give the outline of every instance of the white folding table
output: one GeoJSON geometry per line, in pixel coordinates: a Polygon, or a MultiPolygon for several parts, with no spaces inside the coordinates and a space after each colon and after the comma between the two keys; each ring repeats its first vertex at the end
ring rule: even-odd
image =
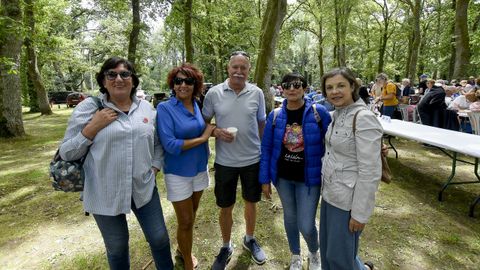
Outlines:
{"type": "MultiPolygon", "coordinates": [[[[467,184],[480,183],[480,177],[478,172],[480,153],[480,136],[461,132],[438,128],[395,119],[387,120],[379,118],[384,130],[384,133],[389,135],[408,139],[435,146],[452,159],[452,166],[451,173],[438,195],[438,200],[442,201],[442,196],[445,189],[450,185],[467,184]],[[460,162],[474,165],[474,173],[477,179],[473,181],[452,182],[455,175],[457,161],[460,162]],[[470,162],[456,158],[458,153],[474,157],[476,162],[470,162]]],[[[475,205],[480,202],[480,196],[478,196],[470,206],[469,215],[473,217],[475,205]]],[[[391,142],[391,136],[388,141],[395,153],[398,159],[398,153],[391,142]]]]}

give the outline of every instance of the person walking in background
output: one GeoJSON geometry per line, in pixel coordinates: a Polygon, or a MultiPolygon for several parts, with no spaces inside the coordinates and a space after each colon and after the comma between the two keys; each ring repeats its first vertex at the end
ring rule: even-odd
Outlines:
{"type": "Polygon", "coordinates": [[[320,219],[320,246],[322,269],[327,270],[342,270],[373,269],[373,264],[369,262],[363,263],[358,256],[359,237],[375,208],[375,196],[382,173],[382,167],[380,153],[382,142],[383,129],[373,112],[369,111],[359,97],[357,81],[351,71],[345,68],[328,71],[321,79],[322,91],[327,98],[336,108],[330,125],[325,136],[325,154],[323,158],[322,175],[322,197],[320,219]]]}
{"type": "Polygon", "coordinates": [[[192,254],[193,228],[197,211],[203,191],[209,184],[209,176],[207,168],[209,153],[208,140],[215,126],[204,122],[197,99],[201,93],[203,86],[203,74],[191,64],[186,63],[172,69],[167,76],[167,83],[174,94],[169,101],[161,103],[157,106],[157,131],[165,152],[164,167],[164,174],[168,200],[173,204],[177,219],[177,237],[178,247],[177,254],[184,260],[184,269],[189,270],[198,267],[198,261],[192,254]]]}
{"type": "Polygon", "coordinates": [[[238,178],[240,177],[242,188],[242,194],[245,204],[244,214],[246,225],[246,233],[243,239],[243,247],[249,251],[255,263],[262,264],[266,262],[266,256],[254,236],[256,221],[256,204],[261,198],[261,186],[258,180],[260,152],[260,141],[262,136],[266,118],[264,96],[262,90],[254,85],[247,82],[251,66],[248,54],[240,50],[231,54],[227,69],[229,77],[226,81],[210,89],[205,98],[202,112],[208,124],[215,116],[216,129],[212,132],[216,139],[215,176],[215,192],[216,202],[220,209],[219,221],[223,242],[223,246],[215,260],[212,269],[216,270],[225,268],[233,253],[233,246],[231,242],[231,232],[233,224],[233,210],[235,203],[238,178]],[[234,133],[228,131],[229,126],[238,130],[234,133]]]}
{"type": "Polygon", "coordinates": [[[304,96],[307,83],[306,79],[299,74],[289,73],[282,78],[285,99],[282,106],[269,114],[262,142],[260,165],[260,181],[264,195],[269,199],[271,194],[271,182],[275,185],[282,203],[284,214],[284,225],[292,258],[291,256],[290,270],[302,270],[302,258],[300,252],[300,242],[299,233],[301,232],[309,250],[308,263],[310,270],[320,270],[321,266],[319,250],[318,233],[315,223],[317,209],[320,195],[321,177],[321,159],[324,153],[324,135],[331,120],[330,113],[321,105],[317,105],[304,96]]]}
{"type": "Polygon", "coordinates": [[[156,112],[147,101],[137,99],[135,94],[139,81],[132,64],[128,60],[116,57],[112,57],[105,61],[96,77],[102,94],[100,98],[104,109],[97,112],[98,107],[93,99],[86,99],[76,107],[70,119],[60,151],[63,160],[77,160],[88,152],[84,163],[85,183],[83,195],[83,203],[85,211],[92,214],[101,232],[106,248],[110,269],[130,269],[129,246],[129,235],[126,216],[132,210],[137,218],[149,244],[157,269],[173,269],[169,238],[163,215],[155,179],[157,172],[161,169],[163,152],[155,131],[156,112]]]}
{"type": "Polygon", "coordinates": [[[381,73],[377,75],[376,80],[376,85],[382,89],[381,96],[377,98],[377,101],[379,101],[383,102],[383,108],[382,115],[386,115],[387,116],[392,117],[395,110],[398,104],[398,100],[396,96],[396,87],[394,83],[388,82],[388,78],[386,74],[382,73],[381,73]]]}

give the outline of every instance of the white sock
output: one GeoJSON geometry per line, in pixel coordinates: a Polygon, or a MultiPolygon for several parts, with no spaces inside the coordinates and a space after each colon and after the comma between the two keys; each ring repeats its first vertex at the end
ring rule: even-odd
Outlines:
{"type": "Polygon", "coordinates": [[[254,239],[254,236],[249,235],[245,235],[245,239],[247,243],[248,242],[253,239],[254,239]]]}
{"type": "Polygon", "coordinates": [[[228,247],[230,250],[232,247],[231,241],[228,242],[224,243],[223,242],[223,247],[228,247]]]}

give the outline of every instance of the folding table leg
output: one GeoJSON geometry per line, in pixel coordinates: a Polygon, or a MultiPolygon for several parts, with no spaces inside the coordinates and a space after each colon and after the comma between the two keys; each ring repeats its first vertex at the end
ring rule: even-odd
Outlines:
{"type": "Polygon", "coordinates": [[[470,217],[474,217],[474,209],[477,203],[478,204],[480,201],[480,196],[478,196],[471,205],[470,208],[469,215],[470,217]]]}
{"type": "Polygon", "coordinates": [[[391,140],[393,136],[389,135],[385,135],[383,136],[388,137],[388,142],[390,146],[389,148],[390,148],[391,150],[392,148],[395,153],[396,159],[398,159],[398,153],[396,149],[392,143],[391,140]]]}
{"type": "Polygon", "coordinates": [[[450,175],[446,182],[443,186],[441,190],[438,195],[438,200],[441,201],[443,200],[443,192],[450,184],[455,175],[456,169],[457,153],[455,152],[453,152],[452,159],[452,170],[450,175]]]}

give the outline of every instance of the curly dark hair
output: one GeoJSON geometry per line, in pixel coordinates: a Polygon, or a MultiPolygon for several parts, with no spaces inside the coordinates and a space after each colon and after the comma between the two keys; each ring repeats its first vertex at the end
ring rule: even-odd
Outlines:
{"type": "Polygon", "coordinates": [[[133,83],[133,87],[130,94],[131,98],[135,95],[137,88],[139,84],[139,79],[134,68],[133,64],[126,59],[118,57],[111,57],[104,62],[100,70],[96,75],[96,80],[100,88],[100,92],[109,96],[108,90],[104,87],[105,76],[105,72],[111,69],[114,69],[120,65],[124,65],[123,66],[133,73],[131,75],[133,83]]]}
{"type": "Polygon", "coordinates": [[[176,74],[181,73],[188,77],[194,78],[195,79],[193,92],[193,97],[199,97],[201,94],[203,90],[203,79],[204,77],[202,72],[196,67],[192,64],[188,63],[183,63],[182,65],[178,67],[174,67],[168,74],[167,79],[167,83],[172,91],[174,95],[176,94],[174,88],[174,78],[178,75],[176,74]]]}
{"type": "Polygon", "coordinates": [[[353,72],[350,69],[346,68],[336,68],[324,74],[321,79],[321,87],[322,93],[324,97],[327,97],[326,88],[325,83],[328,78],[331,78],[337,75],[341,75],[343,77],[349,82],[352,89],[353,89],[352,96],[353,100],[356,101],[360,98],[359,93],[359,89],[360,87],[353,72]]]}

